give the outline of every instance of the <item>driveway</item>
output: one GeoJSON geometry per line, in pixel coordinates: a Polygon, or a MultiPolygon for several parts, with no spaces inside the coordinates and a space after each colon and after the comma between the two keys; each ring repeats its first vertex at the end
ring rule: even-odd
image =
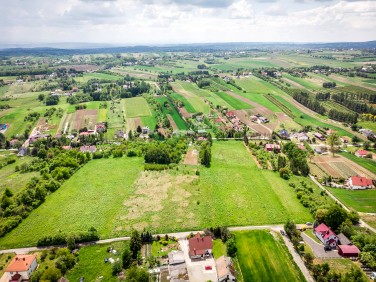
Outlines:
{"type": "Polygon", "coordinates": [[[337,250],[327,251],[324,250],[324,245],[320,243],[318,243],[310,237],[304,233],[302,231],[301,235],[304,240],[311,248],[316,258],[342,258],[338,253],[338,251],[337,250]]]}
{"type": "Polygon", "coordinates": [[[202,261],[192,261],[189,257],[189,251],[188,240],[184,239],[183,240],[179,240],[179,243],[183,252],[184,252],[184,257],[185,259],[188,272],[189,280],[191,282],[205,282],[210,280],[211,281],[217,281],[217,275],[215,262],[214,258],[210,258],[202,261]],[[213,270],[205,270],[205,266],[211,266],[213,270]]]}

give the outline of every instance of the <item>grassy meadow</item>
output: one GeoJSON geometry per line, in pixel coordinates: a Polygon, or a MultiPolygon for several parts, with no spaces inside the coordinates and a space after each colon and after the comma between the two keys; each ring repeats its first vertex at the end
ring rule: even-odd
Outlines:
{"type": "Polygon", "coordinates": [[[327,188],[332,194],[348,207],[360,212],[376,213],[376,190],[351,190],[345,189],[327,188]]]}
{"type": "Polygon", "coordinates": [[[250,231],[234,232],[236,240],[237,250],[237,258],[239,262],[244,282],[259,281],[277,281],[275,282],[306,281],[300,270],[293,260],[292,257],[279,234],[272,234],[268,231],[264,230],[259,230],[255,231],[250,231]]]}
{"type": "Polygon", "coordinates": [[[134,98],[130,98],[124,99],[125,116],[128,118],[146,116],[151,116],[151,113],[148,105],[144,97],[135,97],[134,98]]]}

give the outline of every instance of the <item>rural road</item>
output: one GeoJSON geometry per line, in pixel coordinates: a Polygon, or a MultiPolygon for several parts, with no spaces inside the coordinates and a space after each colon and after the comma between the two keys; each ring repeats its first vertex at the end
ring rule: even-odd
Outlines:
{"type": "MultiPolygon", "coordinates": [[[[331,193],[326,189],[311,175],[310,176],[310,177],[315,183],[317,185],[329,195],[333,200],[339,204],[348,212],[350,212],[350,209],[347,207],[331,193]]],[[[360,226],[364,227],[370,230],[375,233],[376,233],[376,229],[372,227],[366,223],[364,221],[360,219],[359,222],[360,226]]]]}
{"type": "MultiPolygon", "coordinates": [[[[4,250],[0,250],[0,254],[9,253],[24,254],[29,252],[52,248],[57,246],[49,246],[47,247],[31,247],[11,249],[4,250]]],[[[279,229],[277,230],[283,229],[283,225],[267,225],[263,226],[250,226],[234,227],[230,227],[229,230],[232,231],[255,230],[268,229],[279,229]]],[[[119,237],[113,238],[100,240],[93,242],[83,243],[78,245],[83,246],[97,244],[106,244],[121,241],[125,241],[130,240],[130,237],[119,237]]],[[[191,233],[195,233],[199,232],[201,233],[204,231],[186,231],[188,232],[167,233],[168,236],[172,236],[178,239],[183,239],[187,237],[191,233]]],[[[156,234],[155,236],[159,235],[160,237],[165,236],[165,234],[156,234]]]]}

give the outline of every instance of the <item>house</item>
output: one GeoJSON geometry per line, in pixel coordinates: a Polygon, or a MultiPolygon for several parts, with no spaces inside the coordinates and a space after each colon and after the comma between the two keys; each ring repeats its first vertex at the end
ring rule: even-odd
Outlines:
{"type": "Polygon", "coordinates": [[[70,150],[73,148],[70,146],[62,146],[62,149],[66,150],[70,150]]]}
{"type": "Polygon", "coordinates": [[[315,132],[314,134],[313,132],[313,136],[318,139],[322,141],[325,141],[325,136],[320,133],[315,132]]]}
{"type": "Polygon", "coordinates": [[[343,136],[342,138],[341,136],[341,141],[344,143],[348,143],[349,142],[349,138],[347,136],[343,136]]]}
{"type": "Polygon", "coordinates": [[[364,158],[370,153],[366,150],[360,149],[361,150],[357,150],[355,153],[356,156],[362,158],[364,158]]]}
{"type": "Polygon", "coordinates": [[[206,257],[210,257],[212,253],[213,245],[211,236],[207,236],[201,237],[200,233],[197,233],[195,236],[190,239],[189,240],[189,255],[192,260],[197,259],[205,259],[206,257]]]}
{"type": "Polygon", "coordinates": [[[276,144],[266,144],[265,146],[265,150],[269,152],[275,152],[280,153],[281,150],[280,145],[276,144]]]}
{"type": "Polygon", "coordinates": [[[299,144],[297,145],[299,149],[305,151],[306,149],[304,145],[303,144],[299,144]]]}
{"type": "Polygon", "coordinates": [[[299,142],[308,141],[309,141],[309,137],[306,133],[302,132],[300,133],[296,133],[291,135],[290,137],[292,137],[296,138],[299,142]]]}
{"type": "Polygon", "coordinates": [[[338,245],[338,254],[344,257],[358,257],[360,252],[360,250],[354,245],[338,245]]]}
{"type": "Polygon", "coordinates": [[[88,152],[92,153],[96,152],[97,149],[96,146],[92,145],[94,146],[81,146],[80,148],[80,152],[84,153],[88,152]]]}
{"type": "Polygon", "coordinates": [[[289,139],[290,135],[288,131],[285,129],[281,129],[283,130],[278,131],[278,134],[281,139],[289,139]]]}
{"type": "Polygon", "coordinates": [[[27,148],[23,147],[20,147],[18,151],[17,157],[18,155],[18,157],[22,157],[26,155],[27,155],[27,148]]]}
{"type": "Polygon", "coordinates": [[[5,272],[6,277],[9,282],[14,282],[29,281],[30,278],[33,272],[37,267],[38,266],[36,258],[36,255],[16,255],[12,260],[6,269],[5,272]]]}
{"type": "Polygon", "coordinates": [[[322,223],[315,228],[314,229],[314,233],[315,235],[323,244],[328,245],[333,248],[335,248],[338,242],[338,238],[336,234],[327,226],[323,223],[322,223]]]}
{"type": "Polygon", "coordinates": [[[183,251],[179,251],[173,250],[168,255],[168,261],[169,265],[174,265],[181,264],[185,262],[184,253],[183,251]]]}
{"type": "Polygon", "coordinates": [[[251,114],[250,119],[252,122],[257,122],[258,121],[258,117],[256,115],[252,115],[251,114]]]}
{"type": "Polygon", "coordinates": [[[373,183],[372,180],[365,177],[357,176],[354,176],[350,177],[347,183],[350,189],[354,190],[365,189],[369,189],[373,187],[373,183]]]}
{"type": "Polygon", "coordinates": [[[265,117],[259,117],[259,121],[262,123],[267,123],[270,121],[265,117]]]}
{"type": "Polygon", "coordinates": [[[339,242],[340,245],[352,245],[352,242],[342,233],[341,233],[337,235],[339,242]]]}
{"type": "Polygon", "coordinates": [[[150,132],[150,128],[147,126],[143,127],[142,128],[142,134],[149,134],[150,132]]]}
{"type": "Polygon", "coordinates": [[[97,123],[96,126],[96,131],[98,132],[102,132],[102,133],[106,131],[106,128],[105,123],[101,122],[102,123],[97,123]]]}
{"type": "Polygon", "coordinates": [[[232,111],[228,111],[226,114],[226,115],[228,118],[232,118],[236,117],[234,112],[232,111]]]}
{"type": "Polygon", "coordinates": [[[323,154],[327,153],[327,147],[323,146],[319,147],[315,147],[314,149],[314,152],[318,154],[323,154]]]}
{"type": "Polygon", "coordinates": [[[368,129],[360,129],[359,132],[365,136],[367,137],[369,136],[373,136],[374,134],[372,130],[368,129]]]}
{"type": "Polygon", "coordinates": [[[231,262],[231,258],[223,256],[221,256],[215,261],[216,265],[217,272],[218,282],[236,281],[235,272],[235,270],[231,262]]]}

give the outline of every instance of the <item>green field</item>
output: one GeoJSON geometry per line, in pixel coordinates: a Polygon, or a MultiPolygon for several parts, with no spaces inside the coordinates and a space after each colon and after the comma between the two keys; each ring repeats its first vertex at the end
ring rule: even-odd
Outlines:
{"type": "Polygon", "coordinates": [[[279,234],[275,234],[274,236],[268,231],[256,230],[258,231],[252,231],[234,232],[236,240],[237,250],[237,256],[245,282],[258,281],[273,281],[280,282],[284,281],[288,282],[293,281],[305,281],[305,279],[301,272],[293,260],[292,257],[279,234]]]}
{"type": "Polygon", "coordinates": [[[360,212],[376,213],[376,190],[351,190],[345,189],[327,188],[332,194],[348,207],[360,212]]]}
{"type": "Polygon", "coordinates": [[[115,81],[121,79],[122,77],[123,76],[103,73],[84,73],[82,77],[77,77],[74,79],[78,82],[82,82],[80,83],[86,82],[91,79],[103,79],[115,81]]]}
{"type": "Polygon", "coordinates": [[[174,92],[169,95],[175,100],[173,101],[181,101],[184,105],[185,109],[190,113],[194,113],[198,112],[190,103],[185,97],[177,93],[174,93],[174,92]]]}
{"type": "Polygon", "coordinates": [[[175,122],[179,130],[187,130],[188,128],[187,124],[185,122],[180,115],[173,104],[169,101],[167,97],[160,97],[155,99],[161,104],[163,112],[167,115],[171,115],[171,116],[175,122]],[[169,108],[165,107],[164,104],[166,101],[169,105],[169,108]]]}
{"type": "Polygon", "coordinates": [[[125,116],[128,118],[146,116],[151,116],[151,113],[148,105],[144,97],[135,97],[134,98],[130,98],[124,99],[125,116]]]}
{"type": "Polygon", "coordinates": [[[221,92],[216,92],[215,94],[232,106],[235,110],[246,109],[252,108],[252,106],[244,102],[233,97],[228,94],[221,92]]]}
{"type": "Polygon", "coordinates": [[[108,159],[94,160],[90,162],[82,168],[67,181],[63,184],[61,188],[49,196],[43,204],[35,210],[15,229],[7,235],[0,239],[0,244],[1,248],[23,245],[35,245],[38,239],[43,236],[56,234],[61,231],[67,233],[72,232],[87,231],[92,225],[105,237],[116,234],[116,227],[118,223],[118,217],[119,209],[122,205],[123,200],[133,193],[132,185],[141,170],[142,160],[138,158],[122,158],[120,159],[108,159]]]}

